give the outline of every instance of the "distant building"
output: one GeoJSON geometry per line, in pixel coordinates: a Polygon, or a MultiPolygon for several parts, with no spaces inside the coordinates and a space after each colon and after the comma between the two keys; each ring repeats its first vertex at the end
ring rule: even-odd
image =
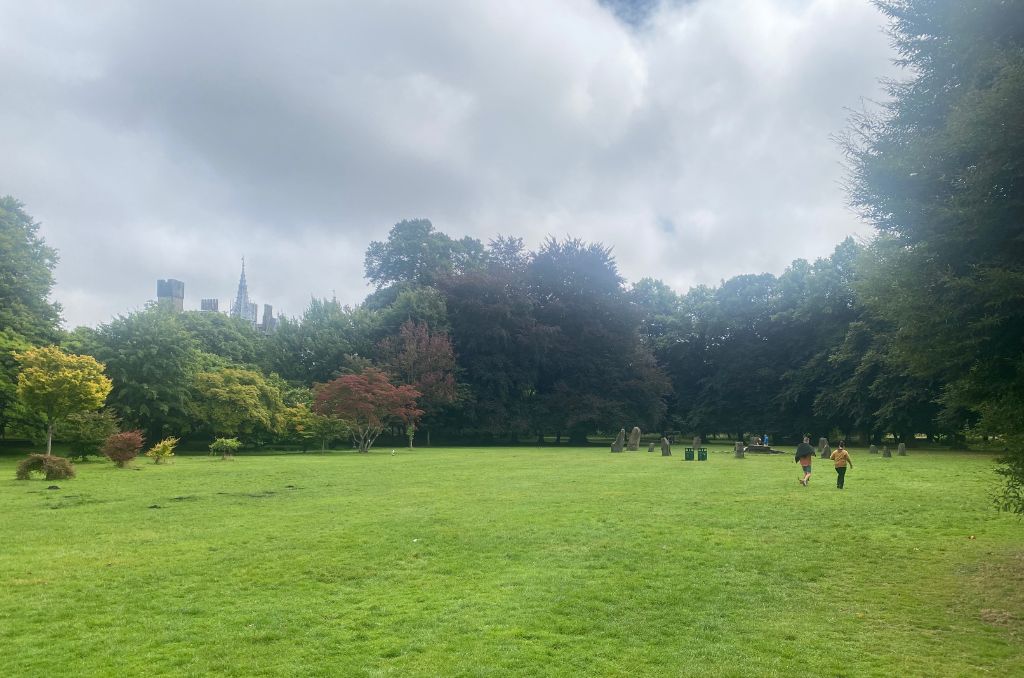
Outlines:
{"type": "Polygon", "coordinates": [[[257,305],[249,300],[245,271],[245,262],[243,257],[242,262],[242,268],[235,301],[230,312],[230,316],[241,318],[251,323],[254,328],[257,326],[257,305]]]}
{"type": "Polygon", "coordinates": [[[219,299],[215,298],[205,298],[201,300],[201,311],[208,312],[219,312],[219,299]]]}
{"type": "Polygon", "coordinates": [[[157,281],[157,297],[158,305],[169,308],[180,313],[183,309],[184,289],[184,282],[174,279],[161,279],[157,281]]]}
{"type": "Polygon", "coordinates": [[[268,334],[272,333],[277,328],[277,320],[273,315],[273,307],[269,304],[264,304],[263,311],[263,320],[259,327],[259,328],[263,333],[268,334]]]}

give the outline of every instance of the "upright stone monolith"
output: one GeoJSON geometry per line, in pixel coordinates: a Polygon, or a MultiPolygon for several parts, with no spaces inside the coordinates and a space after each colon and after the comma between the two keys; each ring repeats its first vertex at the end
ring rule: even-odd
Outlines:
{"type": "Polygon", "coordinates": [[[611,452],[615,453],[622,452],[624,447],[625,441],[625,433],[624,429],[620,429],[620,431],[617,436],[615,440],[611,446],[611,452]]]}
{"type": "Polygon", "coordinates": [[[696,450],[700,448],[702,444],[701,437],[698,435],[693,437],[692,442],[693,449],[696,450]]]}
{"type": "Polygon", "coordinates": [[[820,458],[830,458],[831,454],[830,446],[827,438],[821,437],[818,443],[818,449],[820,458]]]}
{"type": "Polygon", "coordinates": [[[878,449],[877,445],[873,444],[872,443],[869,447],[869,453],[872,454],[878,454],[878,449]]]}
{"type": "Polygon", "coordinates": [[[897,452],[898,456],[907,456],[906,447],[905,443],[901,442],[898,445],[897,452]]]}
{"type": "Polygon", "coordinates": [[[665,436],[661,440],[661,452],[662,456],[672,456],[671,448],[668,440],[665,436]]]}
{"type": "Polygon", "coordinates": [[[735,458],[741,459],[745,457],[745,447],[742,441],[736,441],[734,449],[735,458]]]}
{"type": "Polygon", "coordinates": [[[648,452],[654,452],[655,448],[655,443],[653,442],[649,443],[648,452]]]}
{"type": "Polygon", "coordinates": [[[628,441],[628,445],[627,449],[631,451],[637,451],[639,448],[641,433],[639,427],[634,427],[630,433],[628,441]]]}
{"type": "Polygon", "coordinates": [[[884,458],[891,458],[892,454],[888,445],[884,445],[883,447],[882,456],[884,458]]]}

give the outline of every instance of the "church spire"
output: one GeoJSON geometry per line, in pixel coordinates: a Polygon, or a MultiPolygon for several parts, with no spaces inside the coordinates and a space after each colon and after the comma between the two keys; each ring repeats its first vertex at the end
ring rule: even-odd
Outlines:
{"type": "Polygon", "coordinates": [[[230,315],[233,317],[238,317],[251,322],[255,327],[257,320],[256,304],[251,302],[248,295],[247,284],[245,273],[245,259],[243,255],[241,272],[235,301],[232,306],[230,315]]]}

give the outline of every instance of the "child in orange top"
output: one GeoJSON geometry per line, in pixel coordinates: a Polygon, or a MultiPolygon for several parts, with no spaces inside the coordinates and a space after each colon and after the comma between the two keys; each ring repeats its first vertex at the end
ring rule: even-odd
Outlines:
{"type": "Polygon", "coordinates": [[[840,441],[836,450],[831,453],[830,458],[834,461],[837,474],[837,489],[844,489],[845,475],[848,467],[852,469],[852,461],[848,453],[845,448],[845,441],[840,441]]]}

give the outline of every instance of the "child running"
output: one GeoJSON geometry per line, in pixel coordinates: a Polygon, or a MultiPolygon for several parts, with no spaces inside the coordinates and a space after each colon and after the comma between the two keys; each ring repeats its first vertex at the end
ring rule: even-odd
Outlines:
{"type": "Polygon", "coordinates": [[[799,481],[802,485],[806,487],[811,476],[811,468],[812,460],[815,454],[814,448],[809,443],[809,437],[804,435],[802,443],[797,446],[795,457],[795,461],[801,464],[804,476],[799,481]]]}
{"type": "Polygon", "coordinates": [[[848,453],[845,448],[845,441],[840,441],[836,450],[831,453],[830,458],[834,461],[837,474],[837,489],[844,489],[845,475],[848,467],[852,470],[852,461],[848,453]]]}

